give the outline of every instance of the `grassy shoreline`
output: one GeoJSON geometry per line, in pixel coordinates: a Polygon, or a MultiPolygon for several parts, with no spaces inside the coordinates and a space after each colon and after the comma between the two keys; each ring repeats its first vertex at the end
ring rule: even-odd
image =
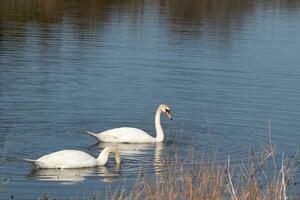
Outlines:
{"type": "Polygon", "coordinates": [[[269,200],[300,199],[300,194],[292,180],[298,165],[297,156],[288,157],[282,154],[281,159],[281,165],[277,166],[276,157],[275,145],[270,143],[264,150],[258,153],[250,151],[247,163],[241,163],[237,165],[230,166],[230,157],[222,164],[217,159],[212,162],[208,162],[202,159],[198,162],[196,158],[192,162],[198,164],[193,164],[190,168],[184,167],[183,163],[179,163],[171,166],[166,165],[166,175],[162,177],[156,177],[154,181],[151,177],[139,176],[136,182],[131,189],[127,189],[123,186],[113,192],[108,190],[106,199],[127,199],[134,200],[143,199],[147,200],[162,199],[180,199],[215,200],[223,199],[240,200],[244,199],[259,200],[269,200]]]}

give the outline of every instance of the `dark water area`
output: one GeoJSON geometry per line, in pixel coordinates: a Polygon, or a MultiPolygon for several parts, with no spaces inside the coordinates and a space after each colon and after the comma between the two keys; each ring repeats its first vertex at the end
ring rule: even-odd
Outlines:
{"type": "MultiPolygon", "coordinates": [[[[271,122],[273,140],[281,157],[282,152],[289,156],[299,148],[300,130],[300,2],[296,0],[248,1],[237,0],[139,1],[59,1],[55,0],[37,1],[26,0],[20,1],[2,0],[0,4],[0,182],[0,198],[9,199],[12,195],[17,199],[36,199],[46,192],[58,198],[75,198],[88,197],[96,192],[103,197],[107,188],[115,188],[125,183],[129,187],[134,183],[140,172],[157,177],[162,176],[164,161],[185,160],[188,166],[187,155],[192,146],[198,155],[217,151],[220,157],[226,159],[229,154],[233,163],[239,163],[246,159],[250,147],[258,150],[266,145],[269,139],[268,121],[271,122]],[[95,144],[96,140],[83,133],[87,130],[95,132],[117,127],[128,126],[140,128],[155,136],[154,115],[159,103],[167,103],[172,107],[173,121],[167,121],[163,116],[162,121],[166,139],[163,144],[118,144],[123,162],[121,166],[115,166],[112,159],[105,167],[80,170],[42,170],[32,171],[32,167],[23,161],[24,157],[33,158],[62,149],[78,149],[96,156],[105,147],[112,144],[95,144]]],[[[296,171],[296,180],[300,180],[300,174],[296,171]]]]}

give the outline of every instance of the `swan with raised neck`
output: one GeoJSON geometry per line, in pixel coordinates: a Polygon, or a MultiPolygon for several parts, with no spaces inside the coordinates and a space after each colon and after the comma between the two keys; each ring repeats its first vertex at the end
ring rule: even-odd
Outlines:
{"type": "Polygon", "coordinates": [[[88,134],[103,142],[114,142],[133,143],[148,143],[159,142],[163,142],[164,138],[164,133],[161,124],[161,113],[165,113],[167,118],[170,120],[172,120],[170,107],[169,106],[165,104],[161,104],[157,109],[155,116],[155,121],[156,137],[154,138],[144,131],[140,129],[129,127],[124,127],[116,128],[97,133],[94,133],[87,131],[88,134]]]}

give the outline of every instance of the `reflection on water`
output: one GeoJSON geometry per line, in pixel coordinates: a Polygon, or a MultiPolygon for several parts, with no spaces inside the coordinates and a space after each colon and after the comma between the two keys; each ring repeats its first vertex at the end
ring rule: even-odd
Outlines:
{"type": "Polygon", "coordinates": [[[121,169],[120,165],[115,165],[113,171],[109,171],[106,166],[101,166],[93,168],[71,169],[36,169],[32,170],[30,174],[27,175],[27,178],[36,180],[47,181],[56,181],[61,182],[65,184],[71,184],[76,182],[80,182],[86,180],[87,177],[94,177],[92,176],[100,177],[103,182],[109,183],[111,182],[120,175],[120,171],[121,169]]]}
{"type": "MultiPolygon", "coordinates": [[[[28,23],[36,22],[47,25],[52,24],[62,23],[70,17],[74,17],[74,23],[81,28],[76,28],[80,37],[85,37],[86,32],[95,31],[98,27],[107,25],[109,21],[122,20],[121,16],[126,13],[126,17],[129,17],[133,26],[138,26],[142,19],[145,11],[150,7],[158,12],[161,18],[168,21],[167,28],[171,33],[175,33],[182,37],[198,37],[206,33],[216,33],[220,36],[229,37],[231,30],[235,30],[233,34],[237,34],[237,31],[241,31],[248,15],[254,15],[257,9],[283,9],[291,11],[297,11],[300,6],[299,1],[295,0],[255,1],[231,0],[219,1],[221,0],[204,0],[172,1],[168,0],[160,1],[138,1],[134,0],[116,1],[86,1],[80,0],[63,2],[55,0],[41,1],[30,0],[20,1],[15,1],[5,0],[0,2],[0,20],[4,24],[0,28],[0,36],[9,37],[5,33],[7,28],[17,28],[4,23],[13,22],[28,23]],[[118,12],[117,17],[113,14],[118,12]]],[[[18,36],[22,36],[22,30],[25,35],[27,30],[25,26],[24,28],[18,30],[18,36]]],[[[49,29],[43,27],[41,30],[46,36],[49,29]]],[[[216,39],[220,39],[218,36],[212,36],[216,39]]]]}
{"type": "Polygon", "coordinates": [[[129,164],[129,166],[130,166],[132,162],[139,163],[144,163],[145,166],[147,166],[147,168],[142,170],[151,171],[152,166],[157,176],[163,169],[163,165],[162,154],[164,146],[164,144],[162,143],[144,143],[146,144],[140,143],[135,144],[123,143],[105,143],[99,142],[91,146],[94,148],[100,149],[101,152],[104,148],[109,147],[114,148],[119,150],[121,156],[122,164],[123,165],[129,164]]]}
{"type": "Polygon", "coordinates": [[[119,150],[121,155],[124,156],[128,157],[132,156],[132,157],[136,156],[140,156],[144,154],[147,154],[147,151],[161,151],[163,148],[163,144],[161,143],[118,143],[111,143],[103,142],[99,142],[91,146],[94,147],[96,147],[102,150],[107,147],[109,147],[114,148],[119,150]]]}

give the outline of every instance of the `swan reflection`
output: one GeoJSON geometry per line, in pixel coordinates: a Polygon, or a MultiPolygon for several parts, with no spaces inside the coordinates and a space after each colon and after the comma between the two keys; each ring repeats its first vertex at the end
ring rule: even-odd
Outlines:
{"type": "Polygon", "coordinates": [[[31,171],[32,172],[27,175],[27,178],[32,179],[34,179],[42,181],[54,181],[61,182],[64,184],[73,184],[84,181],[86,178],[93,177],[101,177],[103,182],[111,182],[120,175],[120,165],[115,165],[113,170],[108,170],[106,166],[100,166],[95,168],[91,168],[69,169],[35,169],[31,171]]]}
{"type": "Polygon", "coordinates": [[[103,149],[107,147],[116,149],[120,152],[122,158],[123,158],[122,156],[132,156],[139,155],[148,154],[151,149],[155,148],[156,144],[154,143],[107,143],[99,142],[91,146],[99,149],[103,149]]]}
{"type": "MultiPolygon", "coordinates": [[[[144,167],[146,167],[146,171],[152,170],[151,167],[152,166],[154,167],[154,171],[157,176],[161,171],[162,171],[164,166],[163,163],[162,156],[164,145],[163,143],[107,143],[99,142],[93,145],[92,144],[92,148],[96,148],[100,149],[100,150],[108,147],[116,149],[119,151],[122,158],[122,165],[123,165],[127,166],[124,168],[130,168],[135,166],[130,166],[131,162],[129,161],[136,161],[141,162],[145,164],[144,167]],[[150,163],[149,165],[147,164],[150,163]]],[[[135,169],[137,170],[141,170],[140,167],[139,169],[135,169]]],[[[135,171],[135,173],[137,172],[139,171],[135,171]]]]}

